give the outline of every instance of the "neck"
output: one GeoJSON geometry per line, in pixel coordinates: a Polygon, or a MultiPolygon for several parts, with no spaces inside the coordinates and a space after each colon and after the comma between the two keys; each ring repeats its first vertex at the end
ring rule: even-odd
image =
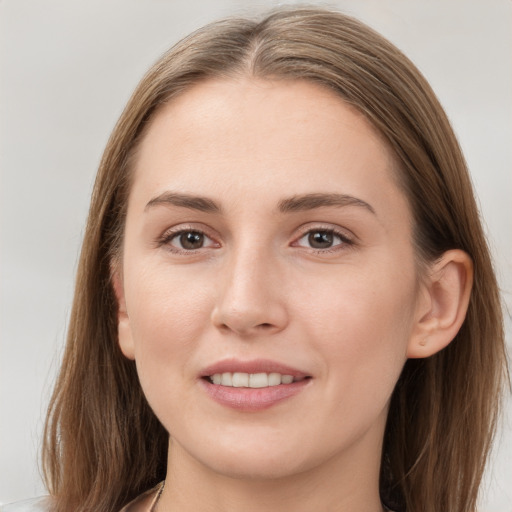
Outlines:
{"type": "Polygon", "coordinates": [[[226,475],[207,466],[191,456],[176,441],[170,446],[166,484],[158,505],[158,512],[232,512],[242,510],[246,512],[268,512],[278,510],[282,512],[308,512],[315,510],[373,512],[383,512],[379,494],[379,475],[382,435],[376,436],[369,431],[366,436],[351,446],[347,452],[333,457],[317,466],[290,475],[267,479],[255,478],[245,475],[226,475]]]}

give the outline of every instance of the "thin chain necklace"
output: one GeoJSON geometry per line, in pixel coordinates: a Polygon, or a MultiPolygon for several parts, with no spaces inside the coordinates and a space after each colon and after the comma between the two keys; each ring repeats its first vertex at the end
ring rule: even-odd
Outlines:
{"type": "MultiPolygon", "coordinates": [[[[157,510],[157,506],[165,486],[165,480],[164,480],[161,485],[151,504],[149,509],[148,512],[156,512],[157,510]]],[[[384,510],[388,512],[392,512],[390,508],[389,510],[384,504],[384,510]]]]}
{"type": "Polygon", "coordinates": [[[159,501],[165,485],[165,480],[164,480],[161,485],[151,504],[149,509],[148,512],[156,512],[157,505],[159,501]]]}

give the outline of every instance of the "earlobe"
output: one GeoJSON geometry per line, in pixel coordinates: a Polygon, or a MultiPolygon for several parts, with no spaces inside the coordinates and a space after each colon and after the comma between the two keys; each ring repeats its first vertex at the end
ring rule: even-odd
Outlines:
{"type": "Polygon", "coordinates": [[[123,280],[119,270],[116,269],[112,271],[111,278],[112,284],[116,298],[117,304],[118,339],[119,347],[127,359],[135,360],[135,354],[129,316],[127,312],[123,280]]]}
{"type": "Polygon", "coordinates": [[[424,358],[433,355],[446,347],[454,338],[462,325],[467,311],[473,280],[473,267],[471,259],[468,254],[461,250],[451,250],[444,253],[441,258],[434,263],[430,272],[422,286],[422,297],[418,302],[417,317],[407,351],[407,358],[424,358]]]}

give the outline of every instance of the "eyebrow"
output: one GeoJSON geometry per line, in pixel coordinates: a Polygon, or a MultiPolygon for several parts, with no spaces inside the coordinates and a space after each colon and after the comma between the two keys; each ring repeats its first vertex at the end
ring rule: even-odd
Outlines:
{"type": "MultiPolygon", "coordinates": [[[[278,210],[282,213],[290,213],[311,210],[324,207],[339,207],[354,206],[363,208],[375,214],[374,208],[368,203],[356,197],[344,194],[332,193],[310,193],[312,194],[297,195],[281,200],[278,204],[278,210]]],[[[145,207],[145,211],[152,207],[162,205],[176,206],[208,213],[221,213],[222,209],[217,203],[210,198],[168,191],[163,193],[149,201],[145,207]]]]}
{"type": "Polygon", "coordinates": [[[298,195],[280,201],[278,207],[282,213],[305,211],[325,207],[341,207],[352,206],[361,207],[369,211],[374,214],[376,213],[373,207],[368,203],[358,198],[346,194],[330,193],[311,193],[313,194],[298,195]]]}
{"type": "Polygon", "coordinates": [[[145,211],[154,206],[163,205],[175,206],[210,213],[220,213],[221,209],[219,205],[209,198],[204,197],[172,192],[165,192],[150,200],[145,207],[145,211]]]}

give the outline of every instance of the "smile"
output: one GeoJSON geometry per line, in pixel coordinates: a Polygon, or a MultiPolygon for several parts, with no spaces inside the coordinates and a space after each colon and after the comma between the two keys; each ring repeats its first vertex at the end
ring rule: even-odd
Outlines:
{"type": "Polygon", "coordinates": [[[313,377],[298,369],[274,361],[261,359],[249,361],[245,361],[234,359],[228,359],[216,363],[206,368],[201,372],[199,381],[203,389],[209,397],[222,406],[242,412],[253,412],[265,410],[290,399],[310,387],[313,377]]]}
{"type": "Polygon", "coordinates": [[[216,373],[208,377],[213,384],[230,387],[263,388],[292,383],[303,379],[295,379],[293,375],[284,375],[275,372],[269,373],[260,373],[226,372],[222,373],[216,373]]]}

